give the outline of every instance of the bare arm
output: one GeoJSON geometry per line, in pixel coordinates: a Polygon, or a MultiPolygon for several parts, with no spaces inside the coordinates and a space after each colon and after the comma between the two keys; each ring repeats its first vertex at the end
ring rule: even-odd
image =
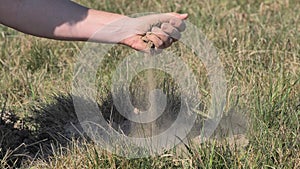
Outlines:
{"type": "Polygon", "coordinates": [[[37,36],[50,38],[53,39],[76,40],[86,40],[100,27],[116,19],[118,19],[125,16],[116,14],[89,9],[85,7],[79,5],[71,1],[67,0],[0,0],[0,23],[13,28],[22,32],[37,36]],[[79,30],[84,24],[84,30],[79,30]]]}
{"type": "Polygon", "coordinates": [[[144,50],[147,46],[141,39],[147,32],[154,31],[153,35],[148,36],[148,39],[152,41],[157,48],[164,48],[169,46],[173,42],[169,39],[178,39],[178,34],[181,30],[183,26],[182,20],[187,18],[187,15],[171,14],[164,14],[154,15],[138,18],[130,18],[123,15],[106,12],[87,8],[68,0],[0,0],[0,23],[25,33],[41,37],[60,40],[75,40],[86,41],[93,37],[92,41],[107,43],[121,43],[138,50],[144,50]],[[151,29],[151,25],[152,25],[158,22],[166,22],[163,28],[151,29]],[[97,36],[92,36],[97,32],[102,31],[102,34],[97,33],[97,36]]]}

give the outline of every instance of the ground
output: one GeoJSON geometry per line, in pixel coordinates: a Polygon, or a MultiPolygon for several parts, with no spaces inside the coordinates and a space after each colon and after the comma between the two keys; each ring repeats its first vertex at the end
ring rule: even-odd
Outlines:
{"type": "MultiPolygon", "coordinates": [[[[287,0],[283,1],[270,0],[262,2],[258,1],[238,1],[220,0],[207,1],[191,0],[183,1],[179,0],[165,1],[156,0],[150,1],[109,0],[97,1],[75,0],[83,5],[94,8],[128,15],[137,13],[152,12],[185,12],[189,14],[189,21],[198,27],[214,45],[223,65],[228,89],[226,93],[227,99],[222,120],[217,130],[228,134],[223,136],[216,134],[215,138],[200,144],[192,143],[181,146],[186,149],[185,154],[175,154],[176,150],[171,150],[159,156],[139,159],[128,159],[114,155],[102,150],[86,137],[80,134],[80,126],[78,126],[71,95],[74,65],[77,61],[78,53],[85,44],[81,42],[63,42],[37,38],[17,32],[0,25],[0,78],[0,168],[11,168],[15,167],[30,168],[210,168],[300,168],[300,45],[300,4],[296,1],[287,0]],[[227,133],[228,129],[235,129],[233,133],[227,133]]],[[[115,112],[112,103],[109,87],[111,83],[111,74],[116,64],[120,62],[131,50],[125,47],[117,46],[105,58],[103,66],[99,70],[100,77],[98,83],[99,107],[106,113],[115,112]]],[[[203,96],[203,105],[209,104],[205,99],[210,97],[210,91],[208,86],[205,67],[192,63],[193,52],[181,48],[181,44],[177,43],[170,48],[180,49],[181,56],[198,74],[203,96]]],[[[164,74],[158,73],[158,86],[165,87],[167,93],[176,86],[172,80],[164,74]]],[[[133,88],[138,93],[144,90],[142,78],[133,88]]],[[[177,107],[176,92],[170,104],[172,108],[177,107]]],[[[117,121],[126,120],[115,114],[117,121]]],[[[83,98],[82,102],[89,102],[83,98]]]]}

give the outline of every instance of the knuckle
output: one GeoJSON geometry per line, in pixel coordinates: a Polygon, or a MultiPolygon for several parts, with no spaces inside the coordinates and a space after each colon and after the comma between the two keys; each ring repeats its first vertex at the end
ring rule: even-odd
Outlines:
{"type": "Polygon", "coordinates": [[[175,27],[179,27],[182,23],[182,20],[181,20],[177,18],[173,18],[170,20],[170,24],[175,27]]]}
{"type": "Polygon", "coordinates": [[[161,30],[165,32],[166,31],[167,31],[169,27],[167,23],[163,23],[161,26],[161,30]]]}

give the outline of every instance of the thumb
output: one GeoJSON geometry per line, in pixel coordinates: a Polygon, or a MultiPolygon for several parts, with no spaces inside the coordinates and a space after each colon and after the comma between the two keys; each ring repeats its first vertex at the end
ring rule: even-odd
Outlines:
{"type": "Polygon", "coordinates": [[[186,13],[182,14],[176,13],[168,13],[174,16],[179,19],[184,20],[188,18],[188,14],[186,13]]]}
{"type": "Polygon", "coordinates": [[[150,19],[154,21],[153,22],[158,20],[162,22],[169,22],[170,20],[171,19],[175,17],[176,18],[182,20],[184,20],[188,18],[188,14],[184,13],[186,14],[181,14],[173,12],[171,13],[166,13],[160,14],[150,15],[148,16],[152,18],[150,19]]]}

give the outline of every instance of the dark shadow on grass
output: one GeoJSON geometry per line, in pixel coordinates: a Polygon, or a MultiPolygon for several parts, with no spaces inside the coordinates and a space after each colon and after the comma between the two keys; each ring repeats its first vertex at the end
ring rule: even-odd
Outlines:
{"type": "MultiPolygon", "coordinates": [[[[93,102],[75,96],[67,95],[57,95],[53,97],[54,101],[50,104],[44,104],[35,106],[32,110],[32,116],[27,118],[21,119],[12,112],[7,111],[3,109],[1,114],[0,133],[0,144],[1,142],[0,151],[0,167],[12,167],[10,166],[18,167],[22,166],[24,161],[31,161],[37,159],[42,159],[46,160],[53,155],[55,148],[67,147],[73,140],[88,142],[92,143],[92,141],[86,136],[81,127],[77,118],[73,103],[74,97],[82,102],[87,106],[93,102]]],[[[152,126],[154,122],[143,125],[139,125],[128,120],[121,115],[119,113],[113,104],[112,94],[108,94],[106,98],[101,100],[101,105],[97,104],[106,122],[119,132],[126,135],[138,136],[136,129],[145,129],[149,126],[152,126]],[[126,127],[122,127],[124,123],[127,123],[126,127]],[[132,130],[132,126],[134,126],[135,130],[132,130]]],[[[177,98],[167,105],[175,107],[177,98]]],[[[160,120],[159,123],[163,123],[166,125],[165,121],[160,120]]]]}
{"type": "Polygon", "coordinates": [[[32,117],[21,119],[12,112],[3,109],[1,115],[0,132],[1,144],[0,151],[1,167],[20,167],[24,160],[31,160],[37,158],[46,158],[52,155],[53,151],[53,147],[66,146],[74,138],[82,138],[78,131],[71,131],[65,130],[66,126],[74,124],[76,125],[77,121],[76,114],[75,116],[71,96],[55,96],[53,104],[40,105],[32,109],[33,115],[32,117]]]}
{"type": "MultiPolygon", "coordinates": [[[[33,115],[22,120],[13,113],[3,109],[1,114],[0,123],[0,167],[20,167],[25,160],[44,159],[46,160],[53,155],[56,148],[67,147],[73,140],[88,142],[92,142],[84,133],[80,125],[75,112],[72,97],[71,95],[63,96],[65,95],[54,96],[54,101],[50,104],[45,104],[36,106],[32,110],[33,115]]],[[[99,107],[102,112],[104,117],[107,121],[109,123],[113,118],[115,122],[120,123],[126,119],[114,112],[114,116],[110,116],[113,110],[111,98],[107,98],[99,107]]],[[[87,105],[90,101],[78,98],[87,105]]]]}
{"type": "MultiPolygon", "coordinates": [[[[72,99],[76,96],[66,95],[55,95],[52,104],[45,104],[37,106],[32,109],[33,116],[26,118],[22,120],[12,113],[4,109],[2,109],[0,124],[0,166],[11,167],[9,166],[21,167],[24,161],[32,161],[36,159],[42,159],[47,161],[53,154],[56,148],[67,147],[71,144],[73,140],[88,142],[93,143],[85,134],[78,121],[72,99]]],[[[176,110],[180,108],[180,97],[172,94],[169,97],[167,104],[167,109],[172,111],[166,111],[154,122],[141,125],[131,122],[119,114],[119,113],[113,104],[112,94],[108,94],[106,98],[101,100],[101,105],[98,104],[99,108],[108,124],[111,124],[112,127],[119,132],[129,136],[136,137],[151,136],[153,131],[150,132],[146,129],[154,125],[160,129],[167,129],[176,119],[176,110]],[[127,123],[126,128],[122,127],[124,123],[127,123]],[[137,131],[142,131],[144,135],[142,135],[137,131]]],[[[78,97],[76,98],[87,105],[92,102],[78,97]]],[[[158,130],[154,135],[159,134],[163,130],[158,130]]],[[[231,121],[224,120],[228,123],[231,121]]]]}

